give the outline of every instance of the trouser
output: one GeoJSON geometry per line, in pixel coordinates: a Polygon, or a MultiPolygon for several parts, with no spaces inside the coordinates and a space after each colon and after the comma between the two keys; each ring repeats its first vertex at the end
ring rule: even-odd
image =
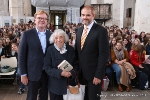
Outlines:
{"type": "Polygon", "coordinates": [[[27,96],[27,100],[37,100],[37,96],[38,96],[38,100],[48,100],[48,86],[47,88],[48,82],[47,75],[45,71],[43,69],[42,75],[39,81],[30,81],[29,79],[28,83],[28,87],[27,85],[28,89],[27,96]]]}

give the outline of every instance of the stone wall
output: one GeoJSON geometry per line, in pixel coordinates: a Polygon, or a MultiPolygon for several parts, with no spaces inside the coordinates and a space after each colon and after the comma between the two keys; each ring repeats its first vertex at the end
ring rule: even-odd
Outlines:
{"type": "Polygon", "coordinates": [[[149,28],[150,24],[150,0],[144,0],[144,3],[143,0],[136,0],[135,15],[134,28],[138,33],[139,35],[141,31],[150,32],[150,26],[149,28]]]}
{"type": "MultiPolygon", "coordinates": [[[[123,8],[124,5],[120,5],[123,3],[121,1],[123,0],[113,0],[112,7],[111,6],[112,17],[111,15],[112,18],[105,23],[106,26],[110,26],[114,24],[120,27],[123,27],[123,10],[124,6],[123,8]]],[[[107,3],[109,3],[108,0],[107,3]]],[[[111,2],[110,3],[111,5],[111,2]]]]}

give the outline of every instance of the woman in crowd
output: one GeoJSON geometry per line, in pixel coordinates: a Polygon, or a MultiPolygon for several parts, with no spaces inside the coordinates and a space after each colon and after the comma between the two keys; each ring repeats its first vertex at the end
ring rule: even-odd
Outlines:
{"type": "Polygon", "coordinates": [[[146,36],[145,32],[142,31],[139,36],[139,39],[142,45],[144,43],[144,39],[146,36]]]}
{"type": "Polygon", "coordinates": [[[133,42],[136,38],[136,36],[135,31],[131,33],[131,35],[130,39],[131,37],[130,42],[133,43],[133,42]]]}
{"type": "Polygon", "coordinates": [[[110,30],[108,33],[109,37],[109,42],[110,44],[113,38],[114,38],[114,34],[113,31],[110,30]]]}
{"type": "Polygon", "coordinates": [[[146,55],[150,55],[150,38],[146,37],[144,43],[144,44],[146,51],[146,55]]]}
{"type": "Polygon", "coordinates": [[[116,38],[114,37],[110,43],[110,50],[114,48],[116,44],[116,38]]]}
{"type": "Polygon", "coordinates": [[[117,34],[117,36],[122,36],[122,32],[119,28],[116,32],[117,34]]]}
{"type": "MultiPolygon", "coordinates": [[[[15,74],[17,73],[17,76],[19,81],[20,87],[18,91],[18,94],[22,94],[25,90],[26,92],[25,87],[25,86],[21,81],[21,79],[20,70],[18,66],[17,67],[15,74]]],[[[14,56],[15,56],[18,62],[18,48],[19,44],[17,43],[13,43],[11,44],[12,46],[12,50],[16,52],[15,53],[14,56]]],[[[18,64],[17,63],[17,65],[18,65],[18,64]]]]}
{"type": "Polygon", "coordinates": [[[10,40],[13,40],[15,37],[15,35],[14,35],[12,30],[10,29],[8,32],[8,36],[10,40]]]}
{"type": "Polygon", "coordinates": [[[65,29],[66,34],[68,35],[69,39],[71,39],[71,35],[70,30],[67,26],[65,29]]]}
{"type": "Polygon", "coordinates": [[[150,38],[150,33],[146,33],[146,37],[150,38]]]}
{"type": "Polygon", "coordinates": [[[131,49],[131,44],[128,38],[124,38],[123,40],[123,44],[125,48],[128,52],[129,53],[131,49]]]}
{"type": "Polygon", "coordinates": [[[74,32],[73,30],[71,33],[71,39],[69,41],[69,45],[73,47],[75,46],[76,34],[75,30],[74,32]]]}
{"type": "Polygon", "coordinates": [[[60,29],[56,29],[52,35],[51,35],[50,39],[50,43],[54,43],[47,49],[47,51],[44,62],[44,68],[46,72],[48,75],[48,87],[50,94],[50,100],[63,100],[63,95],[67,93],[67,79],[70,78],[70,79],[74,77],[74,75],[73,71],[65,71],[58,68],[58,66],[63,60],[67,60],[74,68],[76,63],[74,49],[72,46],[66,44],[68,41],[69,40],[67,35],[64,31],[60,29]]]}
{"type": "Polygon", "coordinates": [[[10,38],[8,37],[6,38],[5,39],[4,43],[5,53],[5,57],[9,57],[12,56],[11,43],[10,38]]]}
{"type": "Polygon", "coordinates": [[[148,80],[150,83],[150,64],[144,64],[145,59],[145,55],[144,51],[145,51],[143,48],[143,46],[141,46],[140,40],[137,38],[133,41],[130,53],[130,61],[134,68],[136,72],[136,76],[137,76],[135,79],[137,84],[138,80],[137,79],[139,76],[139,71],[141,71],[148,75],[148,80]]]}
{"type": "Polygon", "coordinates": [[[1,62],[1,57],[4,58],[5,56],[5,48],[3,46],[3,41],[4,40],[0,39],[0,56],[1,54],[0,60],[1,62]]]}
{"type": "Polygon", "coordinates": [[[113,69],[116,73],[116,77],[118,85],[119,92],[120,90],[122,93],[123,89],[121,85],[121,84],[126,86],[127,87],[126,90],[128,93],[130,90],[130,85],[129,85],[130,83],[130,78],[136,78],[135,77],[135,71],[131,64],[129,62],[128,64],[129,58],[129,56],[127,50],[126,51],[123,47],[123,45],[122,41],[117,41],[116,45],[111,51],[112,67],[113,69]],[[128,68],[128,72],[127,70],[128,68]],[[130,77],[129,79],[129,75],[130,77]],[[130,75],[129,74],[130,72],[130,75]]]}

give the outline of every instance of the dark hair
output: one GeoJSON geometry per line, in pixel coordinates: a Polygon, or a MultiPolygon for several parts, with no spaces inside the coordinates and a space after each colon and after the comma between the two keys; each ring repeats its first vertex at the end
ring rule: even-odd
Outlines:
{"type": "Polygon", "coordinates": [[[18,47],[20,45],[17,43],[13,43],[10,45],[14,45],[18,47]]]}
{"type": "Polygon", "coordinates": [[[150,43],[150,38],[149,37],[145,37],[144,40],[144,46],[145,46],[150,43]]]}
{"type": "Polygon", "coordinates": [[[116,43],[116,44],[119,43],[123,46],[123,42],[120,40],[119,39],[116,43]]]}

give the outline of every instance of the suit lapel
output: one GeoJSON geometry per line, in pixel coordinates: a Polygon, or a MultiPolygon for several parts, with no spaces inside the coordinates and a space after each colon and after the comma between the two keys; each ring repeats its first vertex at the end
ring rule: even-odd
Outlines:
{"type": "Polygon", "coordinates": [[[46,47],[45,54],[46,54],[48,46],[50,45],[49,39],[51,34],[50,32],[46,30],[46,47]]]}
{"type": "Polygon", "coordinates": [[[79,37],[77,37],[78,41],[78,49],[80,50],[77,50],[81,52],[81,38],[83,31],[84,27],[82,26],[79,31],[77,36],[79,37]]]}
{"type": "MultiPolygon", "coordinates": [[[[92,27],[87,36],[82,49],[81,51],[83,51],[83,50],[88,42],[90,41],[90,39],[94,33],[96,29],[95,30],[96,24],[94,23],[92,27]]],[[[81,43],[80,46],[81,48],[81,43]]],[[[81,38],[80,39],[81,41],[81,38]]]]}
{"type": "Polygon", "coordinates": [[[50,43],[49,44],[50,32],[46,30],[46,49],[48,47],[50,43]]]}

